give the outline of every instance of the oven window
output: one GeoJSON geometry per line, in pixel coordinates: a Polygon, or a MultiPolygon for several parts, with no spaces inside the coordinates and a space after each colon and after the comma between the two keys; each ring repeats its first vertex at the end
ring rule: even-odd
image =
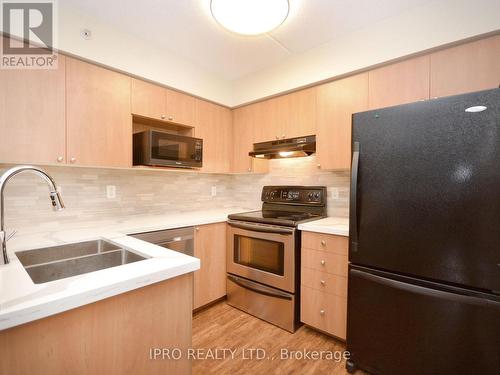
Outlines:
{"type": "Polygon", "coordinates": [[[254,238],[245,236],[235,235],[234,238],[234,262],[245,266],[282,276],[284,275],[284,243],[273,241],[254,238]]]}

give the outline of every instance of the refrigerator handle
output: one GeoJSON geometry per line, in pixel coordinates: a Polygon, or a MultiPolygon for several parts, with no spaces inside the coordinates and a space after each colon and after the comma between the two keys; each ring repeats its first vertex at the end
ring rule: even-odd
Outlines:
{"type": "Polygon", "coordinates": [[[350,200],[350,224],[349,222],[350,230],[350,250],[357,253],[358,237],[358,228],[357,195],[358,176],[359,162],[360,150],[360,146],[359,142],[354,142],[353,147],[353,152],[351,172],[350,200]]]}

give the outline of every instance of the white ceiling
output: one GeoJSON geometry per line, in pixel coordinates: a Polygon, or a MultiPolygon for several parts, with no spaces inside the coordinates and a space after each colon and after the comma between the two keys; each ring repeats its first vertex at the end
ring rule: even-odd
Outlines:
{"type": "MultiPolygon", "coordinates": [[[[69,5],[77,12],[81,12],[122,32],[126,44],[126,36],[130,35],[156,45],[165,52],[190,61],[204,69],[219,76],[225,80],[235,80],[277,64],[341,36],[370,26],[432,0],[290,0],[290,16],[278,29],[269,34],[255,37],[245,37],[230,33],[222,28],[212,19],[209,8],[210,0],[129,0],[113,1],[91,0],[64,0],[65,5],[69,5]]],[[[94,34],[92,38],[100,38],[94,34]]]]}

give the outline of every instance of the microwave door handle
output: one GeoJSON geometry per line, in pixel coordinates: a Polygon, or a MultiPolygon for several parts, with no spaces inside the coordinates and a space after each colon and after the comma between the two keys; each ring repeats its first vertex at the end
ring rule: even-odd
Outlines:
{"type": "Polygon", "coordinates": [[[228,223],[231,226],[237,228],[252,231],[269,233],[284,234],[293,234],[294,230],[294,228],[285,228],[269,226],[258,225],[248,224],[240,222],[237,222],[229,220],[228,223]]]}
{"type": "Polygon", "coordinates": [[[252,282],[248,280],[244,279],[228,274],[227,277],[230,280],[241,287],[260,294],[264,295],[283,299],[292,300],[292,296],[290,294],[283,292],[252,282]]]}

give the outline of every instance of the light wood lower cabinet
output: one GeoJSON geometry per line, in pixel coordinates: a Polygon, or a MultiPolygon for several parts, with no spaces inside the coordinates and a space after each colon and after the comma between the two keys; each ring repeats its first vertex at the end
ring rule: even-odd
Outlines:
{"type": "Polygon", "coordinates": [[[121,74],[107,69],[72,58],[67,58],[67,71],[66,78],[67,96],[66,100],[67,116],[67,153],[68,161],[73,164],[93,166],[128,167],[132,165],[132,119],[130,105],[130,77],[121,74]]]}
{"type": "Polygon", "coordinates": [[[57,70],[30,70],[14,69],[10,70],[0,69],[0,162],[15,163],[44,163],[53,164],[65,162],[66,147],[65,128],[65,56],[59,54],[57,70]]]}
{"type": "Polygon", "coordinates": [[[0,373],[12,375],[39,374],[52,374],[56,375],[71,374],[108,374],[112,375],[133,374],[191,374],[191,363],[186,354],[192,342],[192,273],[181,276],[138,289],[0,332],[0,373]],[[150,348],[179,348],[183,354],[182,360],[150,360],[150,348]]]}
{"type": "Polygon", "coordinates": [[[226,295],[226,222],[213,224],[202,225],[195,228],[194,247],[194,256],[200,259],[200,269],[194,273],[194,309],[198,308],[216,300],[226,295]]]}
{"type": "Polygon", "coordinates": [[[346,336],[347,316],[347,277],[348,259],[347,255],[348,243],[348,237],[330,235],[308,232],[302,232],[301,267],[301,321],[312,327],[345,340],[346,336]]]}

